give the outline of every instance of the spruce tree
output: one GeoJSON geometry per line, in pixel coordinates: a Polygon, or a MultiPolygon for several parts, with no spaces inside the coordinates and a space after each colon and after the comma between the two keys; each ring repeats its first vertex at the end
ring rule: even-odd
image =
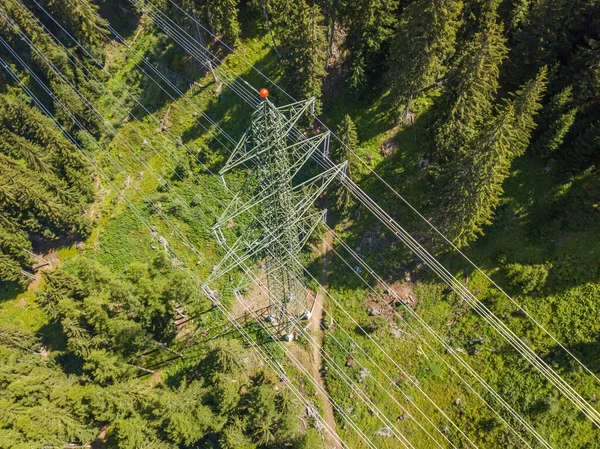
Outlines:
{"type": "Polygon", "coordinates": [[[438,208],[442,232],[452,239],[458,246],[464,246],[483,233],[482,227],[489,224],[503,192],[502,185],[508,175],[512,161],[523,153],[529,144],[532,131],[535,127],[534,118],[541,106],[540,101],[546,89],[546,71],[544,67],[535,78],[527,83],[499,108],[497,113],[472,140],[461,158],[443,166],[438,182],[442,187],[442,193],[438,208]]]}
{"type": "Polygon", "coordinates": [[[575,120],[578,108],[573,106],[572,87],[568,86],[553,97],[541,115],[540,123],[544,128],[533,140],[532,149],[537,153],[546,156],[556,153],[562,147],[565,137],[571,128],[575,120]]]}
{"type": "MultiPolygon", "coordinates": [[[[33,250],[28,234],[6,216],[8,215],[0,212],[0,280],[21,283],[24,281],[21,277],[21,270],[29,267],[31,262],[26,252],[33,250]]],[[[0,187],[0,203],[4,203],[2,196],[10,193],[0,187]]]]}
{"type": "Polygon", "coordinates": [[[441,77],[445,71],[445,62],[454,51],[456,32],[460,24],[459,17],[462,7],[462,2],[453,0],[417,0],[406,7],[390,52],[390,67],[391,93],[394,104],[401,117],[405,119],[410,110],[411,103],[424,89],[432,85],[436,79],[441,77]]]}
{"type": "MultiPolygon", "coordinates": [[[[213,33],[226,41],[229,45],[233,46],[237,43],[241,30],[238,18],[240,0],[187,0],[183,3],[185,8],[195,13],[201,21],[206,22],[213,33]]],[[[169,12],[174,9],[173,12],[177,13],[177,9],[171,8],[169,3],[165,9],[169,12]]]]}
{"type": "Polygon", "coordinates": [[[592,166],[598,166],[600,163],[600,120],[591,123],[587,126],[577,132],[574,138],[565,146],[564,159],[568,161],[568,168],[572,170],[582,170],[592,166]]]}
{"type": "MultiPolygon", "coordinates": [[[[12,95],[0,95],[0,121],[7,136],[11,134],[17,139],[28,139],[21,141],[23,148],[31,152],[30,158],[35,159],[36,163],[41,165],[51,164],[51,168],[43,171],[50,171],[66,181],[70,189],[77,192],[83,202],[89,202],[92,198],[92,188],[89,177],[89,167],[73,143],[67,140],[51,119],[42,114],[38,108],[30,106],[20,99],[12,95]]],[[[20,153],[23,158],[27,158],[27,154],[20,153]]]]}
{"type": "Polygon", "coordinates": [[[493,112],[493,101],[499,87],[499,68],[506,56],[507,51],[505,39],[502,35],[502,28],[493,21],[488,21],[486,29],[475,34],[474,38],[465,44],[457,56],[455,63],[444,82],[445,91],[433,106],[433,138],[436,160],[447,161],[454,159],[476,135],[479,128],[493,112]]]}
{"type": "MultiPolygon", "coordinates": [[[[586,45],[579,49],[573,58],[572,64],[578,69],[573,79],[568,80],[573,82],[573,102],[580,112],[566,137],[562,152],[564,156],[563,162],[567,162],[565,169],[574,170],[584,170],[592,166],[597,166],[600,160],[600,44],[600,40],[596,38],[586,40],[586,45]]],[[[595,21],[597,30],[600,25],[600,4],[597,3],[595,21]]],[[[594,10],[590,6],[590,11],[594,10]]]]}
{"type": "Polygon", "coordinates": [[[509,88],[518,84],[534,75],[541,66],[546,65],[553,67],[558,64],[560,69],[552,78],[563,79],[558,85],[562,88],[571,83],[576,65],[573,60],[577,58],[579,52],[593,45],[593,41],[598,39],[598,29],[600,25],[600,3],[595,0],[531,0],[529,10],[521,22],[518,32],[511,36],[512,45],[510,57],[510,64],[505,73],[505,80],[509,88]]]}
{"type": "Polygon", "coordinates": [[[15,282],[17,283],[25,281],[20,277],[22,268],[20,261],[8,254],[4,253],[4,249],[0,247],[0,279],[4,282],[15,282]]]}
{"type": "Polygon", "coordinates": [[[297,2],[283,1],[271,3],[271,8],[276,12],[273,17],[281,48],[282,64],[284,71],[284,78],[292,94],[299,99],[314,97],[316,101],[316,113],[320,112],[322,103],[321,103],[323,79],[326,75],[327,42],[320,8],[316,5],[311,6],[304,0],[297,2]],[[282,9],[275,9],[278,5],[282,9]]]}
{"type": "MultiPolygon", "coordinates": [[[[576,80],[574,92],[574,98],[577,104],[583,111],[598,114],[600,110],[600,39],[590,39],[586,42],[586,46],[579,51],[573,61],[577,66],[581,68],[576,80]]],[[[600,26],[600,16],[597,20],[600,26]]]]}
{"type": "Polygon", "coordinates": [[[530,0],[509,0],[502,3],[499,8],[499,14],[501,21],[505,24],[508,36],[511,36],[521,31],[523,26],[527,19],[528,14],[530,10],[532,1],[530,0]]]}
{"type": "MultiPolygon", "coordinates": [[[[353,153],[357,150],[359,143],[355,125],[350,116],[346,115],[342,121],[338,126],[337,130],[337,134],[343,144],[336,143],[331,150],[331,159],[336,163],[348,162],[346,175],[351,176],[352,170],[353,153]]],[[[335,193],[335,203],[333,207],[334,212],[341,218],[347,215],[354,204],[354,199],[348,190],[344,185],[340,184],[335,193]]]]}
{"type": "Polygon", "coordinates": [[[398,23],[397,15],[400,2],[396,0],[342,0],[340,20],[347,31],[344,47],[348,51],[347,72],[346,78],[350,87],[355,88],[362,87],[367,79],[367,72],[371,72],[383,67],[386,54],[383,47],[393,35],[398,23]]]}
{"type": "Polygon", "coordinates": [[[236,419],[233,423],[229,425],[223,430],[219,443],[223,449],[256,449],[257,445],[251,441],[249,437],[244,434],[243,422],[239,419],[236,419]]]}
{"type": "MultiPolygon", "coordinates": [[[[88,128],[94,130],[96,129],[96,119],[78,95],[66,85],[64,79],[75,85],[92,100],[97,97],[96,90],[89,85],[82,73],[82,69],[70,62],[69,51],[55,41],[45,30],[37,17],[17,0],[4,0],[3,7],[10,18],[2,28],[2,35],[17,51],[26,62],[44,81],[50,88],[59,103],[64,106],[88,128]]],[[[67,129],[75,127],[73,121],[60,105],[56,105],[54,113],[67,129]]]]}
{"type": "Polygon", "coordinates": [[[2,379],[3,391],[1,402],[2,412],[0,419],[2,430],[0,437],[2,447],[12,448],[23,447],[41,447],[49,445],[62,447],[74,441],[92,441],[98,432],[88,418],[86,413],[78,413],[74,410],[76,406],[71,399],[79,387],[79,379],[74,375],[67,376],[60,371],[52,360],[42,362],[39,354],[31,354],[40,348],[41,342],[36,343],[33,337],[4,328],[0,328],[0,378],[2,379]]]}
{"type": "Polygon", "coordinates": [[[89,0],[78,0],[76,3],[68,0],[53,0],[48,2],[47,8],[52,15],[60,19],[69,32],[75,36],[78,40],[92,44],[95,47],[100,47],[107,41],[108,27],[109,23],[98,14],[99,7],[96,3],[89,0]]]}
{"type": "Polygon", "coordinates": [[[295,18],[299,11],[301,3],[294,0],[262,0],[269,16],[276,30],[277,38],[279,39],[283,38],[293,24],[295,18]]]}

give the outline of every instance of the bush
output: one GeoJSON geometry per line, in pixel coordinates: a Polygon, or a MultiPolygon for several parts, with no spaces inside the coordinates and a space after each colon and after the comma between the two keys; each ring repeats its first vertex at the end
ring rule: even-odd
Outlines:
{"type": "Polygon", "coordinates": [[[541,290],[547,281],[548,271],[551,267],[551,265],[538,264],[534,265],[522,265],[517,263],[515,264],[511,264],[506,267],[506,273],[510,280],[513,287],[521,289],[525,294],[541,290]]]}

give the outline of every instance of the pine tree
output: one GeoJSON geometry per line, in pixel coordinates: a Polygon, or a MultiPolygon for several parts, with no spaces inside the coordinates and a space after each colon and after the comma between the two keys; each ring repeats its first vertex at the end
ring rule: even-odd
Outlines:
{"type": "Polygon", "coordinates": [[[231,373],[241,368],[243,363],[239,358],[239,354],[241,350],[241,346],[237,340],[223,340],[211,344],[206,360],[207,366],[212,372],[221,373],[231,373]]]}
{"type": "Polygon", "coordinates": [[[66,27],[78,40],[89,43],[96,47],[103,45],[107,40],[109,22],[99,16],[99,6],[90,0],[84,0],[73,2],[66,0],[53,0],[47,2],[49,12],[55,17],[59,17],[61,21],[66,27]]]}
{"type": "Polygon", "coordinates": [[[50,169],[60,177],[65,179],[69,186],[79,192],[85,201],[92,201],[92,187],[89,181],[89,167],[73,143],[65,138],[52,119],[42,114],[38,108],[30,106],[20,99],[11,95],[0,95],[0,120],[5,129],[29,141],[37,153],[32,156],[37,160],[49,160],[54,168],[50,169]]]}
{"type": "MultiPolygon", "coordinates": [[[[578,106],[584,111],[589,112],[599,113],[600,105],[600,39],[589,39],[586,43],[587,45],[577,54],[574,63],[581,67],[581,71],[576,82],[576,89],[574,92],[574,97],[578,106]]],[[[600,26],[600,18],[598,18],[598,23],[600,26]]]]}
{"type": "MultiPolygon", "coordinates": [[[[573,65],[578,68],[574,80],[568,79],[573,82],[573,102],[580,112],[572,126],[563,146],[563,160],[565,167],[570,170],[584,170],[599,163],[600,157],[600,39],[589,39],[573,58],[573,65]]],[[[596,4],[597,13],[595,17],[596,30],[600,24],[600,4],[596,4]]]]}
{"type": "MultiPolygon", "coordinates": [[[[32,247],[31,243],[26,232],[19,228],[18,225],[12,222],[4,215],[0,214],[0,280],[7,282],[24,282],[20,276],[22,269],[29,267],[30,263],[26,250],[31,251],[32,247]]],[[[0,203],[3,202],[2,196],[4,191],[0,186],[0,203]]]]}
{"type": "MultiPolygon", "coordinates": [[[[49,86],[57,101],[65,107],[88,128],[93,130],[97,128],[95,118],[79,96],[70,88],[65,83],[64,79],[75,85],[87,95],[92,100],[97,97],[96,90],[89,86],[89,83],[82,74],[82,69],[71,63],[68,50],[56,43],[44,29],[38,18],[20,2],[16,0],[4,0],[3,7],[10,18],[2,28],[4,37],[24,58],[28,64],[49,86]],[[26,35],[27,39],[20,34],[26,35]]],[[[75,127],[73,121],[58,103],[54,113],[67,128],[75,127]]]]}
{"type": "Polygon", "coordinates": [[[111,353],[104,349],[100,350],[92,350],[84,359],[83,369],[91,374],[92,378],[97,382],[101,384],[112,384],[120,380],[125,375],[127,368],[120,359],[119,357],[111,353]]]}
{"type": "Polygon", "coordinates": [[[532,148],[537,153],[546,156],[556,153],[561,147],[567,134],[571,128],[575,120],[579,108],[573,107],[572,87],[568,86],[553,97],[548,105],[544,110],[541,117],[540,122],[544,127],[543,131],[534,138],[532,148]]]}
{"type": "Polygon", "coordinates": [[[6,216],[16,220],[27,233],[40,235],[49,239],[55,239],[64,234],[71,233],[86,235],[89,231],[89,221],[81,215],[82,211],[77,209],[76,197],[70,192],[65,182],[50,175],[45,175],[24,167],[0,153],[0,188],[4,193],[0,195],[0,208],[6,216]]]}
{"type": "Polygon", "coordinates": [[[441,218],[440,225],[443,233],[450,237],[458,246],[463,246],[474,240],[477,236],[483,234],[482,227],[491,223],[491,219],[503,193],[502,184],[508,175],[511,162],[517,157],[523,154],[529,144],[532,131],[535,127],[534,117],[541,107],[540,102],[546,87],[546,68],[542,68],[536,78],[527,83],[508,100],[469,145],[467,150],[461,158],[443,166],[438,182],[443,188],[441,201],[438,205],[438,213],[441,218]]]}
{"type": "MultiPolygon", "coordinates": [[[[328,56],[330,59],[333,55],[333,50],[336,39],[336,35],[338,31],[340,18],[343,16],[343,0],[319,0],[315,3],[319,5],[325,17],[327,31],[328,49],[328,56]]],[[[329,60],[328,65],[329,67],[329,60]]]]}
{"type": "Polygon", "coordinates": [[[257,446],[244,433],[243,423],[237,418],[232,425],[228,425],[224,430],[219,441],[220,446],[224,449],[256,449],[257,446]]]}
{"type": "Polygon", "coordinates": [[[572,60],[578,54],[579,50],[587,48],[590,41],[598,38],[597,30],[600,25],[600,4],[595,0],[531,0],[528,12],[523,19],[517,33],[511,38],[513,42],[510,57],[510,66],[506,71],[506,82],[511,86],[517,85],[524,79],[532,77],[541,66],[547,65],[551,67],[558,64],[560,69],[555,76],[559,79],[564,78],[560,86],[564,87],[572,82],[573,70],[574,66],[572,60]]]}
{"type": "MultiPolygon", "coordinates": [[[[240,36],[241,30],[238,18],[240,0],[185,0],[184,5],[185,9],[193,11],[200,19],[208,24],[212,33],[219,36],[225,40],[229,45],[234,46],[240,36]]],[[[165,9],[170,12],[173,9],[174,15],[178,15],[176,9],[171,8],[169,3],[165,9]]]]}
{"type": "Polygon", "coordinates": [[[0,279],[4,282],[22,282],[20,275],[21,274],[22,266],[19,260],[15,258],[8,254],[4,253],[4,249],[0,248],[0,279]]]}
{"type": "Polygon", "coordinates": [[[273,19],[281,47],[282,63],[284,70],[284,78],[287,82],[292,94],[297,98],[307,98],[314,97],[316,101],[316,113],[320,112],[323,80],[327,73],[325,67],[327,55],[327,43],[324,26],[322,25],[323,19],[320,9],[317,5],[309,6],[305,0],[291,3],[287,0],[271,3],[272,10],[277,11],[273,19]]]}
{"type": "Polygon", "coordinates": [[[0,328],[0,376],[2,380],[3,392],[0,402],[2,409],[0,420],[2,431],[0,435],[0,444],[4,447],[12,448],[21,447],[42,447],[49,444],[61,447],[74,441],[92,441],[97,434],[97,430],[84,414],[75,413],[71,398],[79,387],[77,375],[65,376],[52,361],[42,362],[39,355],[30,353],[39,349],[42,343],[31,335],[26,335],[22,332],[16,333],[11,329],[0,328]]]}
{"type": "Polygon", "coordinates": [[[600,121],[596,121],[591,123],[581,131],[577,132],[576,136],[566,145],[564,158],[568,161],[569,169],[580,170],[596,165],[600,164],[600,121]]]}
{"type": "Polygon", "coordinates": [[[249,428],[254,440],[260,445],[267,445],[275,442],[276,438],[275,434],[277,421],[277,412],[275,404],[277,394],[272,385],[268,384],[261,384],[253,387],[249,393],[249,406],[248,410],[249,416],[249,428]]]}
{"type": "Polygon", "coordinates": [[[391,48],[390,62],[391,94],[395,105],[404,121],[409,112],[412,101],[426,88],[432,85],[436,79],[444,75],[445,67],[445,62],[454,51],[456,32],[460,24],[459,17],[463,4],[454,0],[417,0],[407,6],[403,13],[401,22],[391,48]]]}
{"type": "Polygon", "coordinates": [[[344,47],[348,50],[348,59],[347,78],[350,88],[360,88],[368,78],[367,70],[371,72],[383,67],[385,58],[384,44],[391,38],[398,24],[397,14],[399,6],[399,0],[342,0],[340,20],[347,31],[344,47]]]}
{"type": "Polygon", "coordinates": [[[211,393],[212,403],[215,409],[224,415],[233,412],[237,407],[240,400],[240,396],[239,392],[240,388],[240,383],[235,376],[220,373],[216,373],[211,376],[211,382],[213,386],[211,393]]]}
{"type": "Polygon", "coordinates": [[[464,45],[458,55],[454,66],[450,71],[444,83],[445,90],[434,106],[432,113],[434,118],[433,131],[433,138],[435,149],[435,156],[438,160],[445,161],[451,160],[459,154],[477,133],[478,129],[493,112],[493,98],[499,87],[499,68],[507,53],[506,44],[501,27],[490,21],[484,31],[476,33],[473,39],[464,45]]]}
{"type": "Polygon", "coordinates": [[[506,13],[507,18],[503,21],[506,23],[507,31],[514,33],[520,29],[527,19],[527,15],[531,6],[531,0],[512,0],[506,3],[508,12],[506,13]]]}
{"type": "MultiPolygon", "coordinates": [[[[337,134],[343,144],[335,144],[331,151],[331,159],[337,163],[348,162],[346,170],[346,175],[351,176],[352,168],[353,154],[357,150],[359,143],[355,125],[350,116],[346,115],[342,121],[338,126],[337,130],[337,134]]],[[[333,209],[340,218],[346,216],[352,207],[354,203],[353,197],[345,186],[340,184],[337,189],[335,194],[336,200],[333,209]]]]}
{"type": "Polygon", "coordinates": [[[0,99],[0,217],[0,250],[2,257],[0,264],[0,279],[17,281],[21,270],[28,268],[30,261],[24,250],[31,250],[30,236],[52,240],[68,234],[78,234],[84,237],[89,231],[89,220],[82,215],[85,204],[93,198],[88,169],[73,144],[63,136],[52,121],[17,97],[10,94],[1,94],[0,99]]]}
{"type": "Polygon", "coordinates": [[[300,410],[299,403],[293,395],[288,389],[281,390],[275,399],[277,412],[279,416],[276,428],[276,437],[279,442],[288,441],[297,435],[299,426],[298,417],[300,410]]]}

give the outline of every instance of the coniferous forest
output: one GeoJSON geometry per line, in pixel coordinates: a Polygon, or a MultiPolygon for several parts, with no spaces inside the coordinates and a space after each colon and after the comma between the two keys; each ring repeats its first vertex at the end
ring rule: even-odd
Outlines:
{"type": "MultiPolygon", "coordinates": [[[[525,448],[594,449],[600,444],[600,0],[0,0],[0,448],[245,449],[306,448],[525,448]],[[331,129],[337,137],[328,140],[328,156],[334,163],[348,162],[344,172],[402,229],[395,231],[380,220],[341,182],[333,182],[315,203],[329,212],[301,253],[307,288],[324,302],[313,327],[291,344],[274,341],[260,323],[246,318],[267,300],[261,284],[240,286],[244,272],[237,267],[216,280],[209,295],[201,282],[214,273],[225,251],[211,229],[250,171],[239,168],[218,176],[230,153],[247,130],[260,87],[270,89],[269,100],[278,106],[313,97],[311,115],[296,124],[307,136],[331,129]],[[508,342],[491,326],[487,310],[517,337],[508,342]],[[579,400],[559,389],[556,378],[572,386],[579,400]],[[536,366],[521,355],[528,350],[540,355],[536,366]],[[447,269],[439,278],[433,257],[447,269]],[[536,369],[543,365],[552,368],[555,378],[536,369]],[[398,236],[405,231],[412,236],[408,246],[398,236]]],[[[319,165],[311,160],[297,175],[305,180],[318,173],[319,165]]],[[[239,236],[236,217],[223,231],[229,242],[239,236]]]]}

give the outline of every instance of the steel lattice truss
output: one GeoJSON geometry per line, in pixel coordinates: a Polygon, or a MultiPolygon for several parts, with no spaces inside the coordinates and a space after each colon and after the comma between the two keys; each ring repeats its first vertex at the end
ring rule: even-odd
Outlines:
{"type": "Polygon", "coordinates": [[[316,211],[313,206],[316,199],[336,177],[345,175],[346,163],[339,164],[301,183],[294,182],[300,170],[315,151],[328,145],[329,133],[320,134],[297,141],[290,138],[291,130],[314,103],[313,99],[277,108],[272,102],[266,99],[252,115],[252,124],[238,144],[221,171],[221,175],[241,165],[248,167],[249,173],[243,185],[214,225],[213,230],[219,243],[227,248],[227,253],[213,271],[206,284],[208,284],[235,268],[257,262],[267,279],[270,314],[268,319],[273,323],[281,336],[289,340],[298,332],[297,327],[301,319],[308,316],[308,300],[304,284],[303,269],[299,262],[301,250],[319,223],[324,219],[326,211],[316,211]],[[251,214],[253,219],[231,246],[227,246],[222,229],[243,214],[251,214]]]}

